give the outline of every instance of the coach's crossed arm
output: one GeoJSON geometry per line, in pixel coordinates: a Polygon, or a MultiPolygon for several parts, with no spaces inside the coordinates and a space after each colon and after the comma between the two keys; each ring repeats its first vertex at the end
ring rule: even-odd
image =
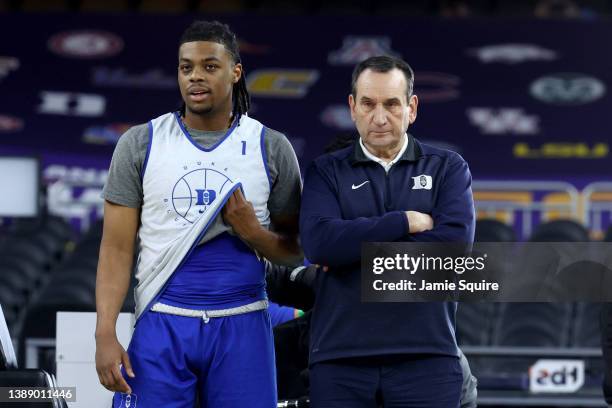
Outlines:
{"type": "Polygon", "coordinates": [[[135,376],[130,363],[128,355],[117,339],[116,332],[116,321],[128,291],[133,260],[134,248],[139,221],[139,209],[126,207],[105,200],[103,237],[101,242],[96,283],[96,299],[97,321],[95,337],[96,341],[96,368],[100,382],[107,390],[131,393],[131,389],[120,372],[121,363],[130,377],[135,376]]]}

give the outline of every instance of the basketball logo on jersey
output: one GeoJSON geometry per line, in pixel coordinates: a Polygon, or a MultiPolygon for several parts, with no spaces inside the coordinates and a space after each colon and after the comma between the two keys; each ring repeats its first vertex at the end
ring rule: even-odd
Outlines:
{"type": "Polygon", "coordinates": [[[232,182],[229,177],[217,170],[209,168],[200,168],[189,172],[182,176],[175,184],[172,191],[171,205],[168,206],[168,211],[174,210],[176,214],[175,221],[180,221],[192,224],[203,214],[209,209],[219,195],[224,193],[225,189],[229,188],[232,182]]]}

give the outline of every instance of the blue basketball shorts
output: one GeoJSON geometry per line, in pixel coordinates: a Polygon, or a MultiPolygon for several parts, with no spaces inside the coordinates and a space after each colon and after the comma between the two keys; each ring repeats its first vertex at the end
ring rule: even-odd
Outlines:
{"type": "Polygon", "coordinates": [[[227,317],[211,318],[207,324],[200,318],[179,316],[148,311],[138,321],[127,351],[136,377],[129,378],[122,367],[122,374],[132,389],[132,394],[114,393],[113,408],[195,408],[197,393],[200,408],[276,408],[277,400],[273,340],[269,314],[266,309],[227,317]]]}

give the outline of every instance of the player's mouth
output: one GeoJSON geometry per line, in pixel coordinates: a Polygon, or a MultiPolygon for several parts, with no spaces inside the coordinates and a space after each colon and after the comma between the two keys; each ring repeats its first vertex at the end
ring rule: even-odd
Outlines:
{"type": "Polygon", "coordinates": [[[209,90],[205,89],[192,89],[194,90],[189,90],[188,94],[191,101],[196,102],[201,102],[209,98],[211,93],[209,90]]]}

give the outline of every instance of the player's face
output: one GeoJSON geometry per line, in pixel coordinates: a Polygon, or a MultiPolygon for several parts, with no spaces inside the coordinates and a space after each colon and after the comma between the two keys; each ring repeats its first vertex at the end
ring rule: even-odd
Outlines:
{"type": "Polygon", "coordinates": [[[402,138],[408,127],[416,118],[418,99],[414,94],[408,99],[406,92],[407,88],[407,82],[405,76],[401,70],[397,69],[382,73],[367,69],[360,74],[356,83],[356,96],[349,95],[349,102],[352,118],[365,146],[376,152],[392,151],[400,145],[402,138]]]}
{"type": "Polygon", "coordinates": [[[232,103],[232,86],[239,80],[242,73],[242,64],[235,64],[225,46],[216,42],[200,41],[183,43],[179,49],[178,74],[178,80],[180,91],[188,113],[203,114],[231,111],[232,103]]]}

